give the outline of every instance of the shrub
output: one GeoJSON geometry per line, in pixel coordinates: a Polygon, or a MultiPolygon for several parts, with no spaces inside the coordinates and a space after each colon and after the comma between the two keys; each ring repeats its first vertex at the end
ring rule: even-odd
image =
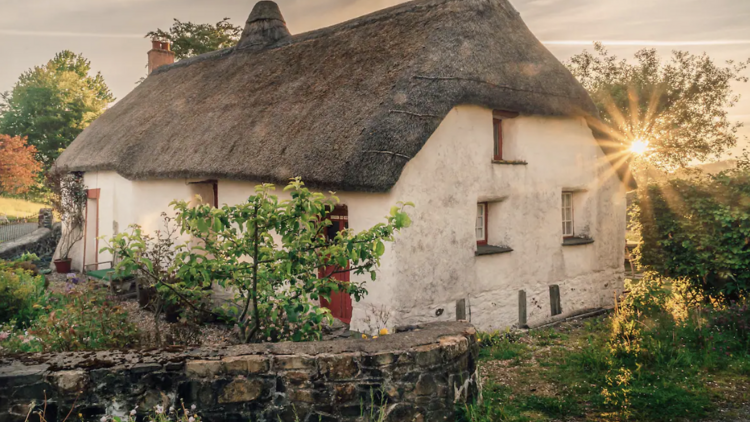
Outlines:
{"type": "Polygon", "coordinates": [[[5,324],[13,322],[14,326],[21,328],[25,327],[39,315],[43,312],[43,305],[49,296],[45,290],[45,282],[44,277],[34,275],[34,269],[28,261],[23,260],[12,262],[0,261],[0,324],[5,324]]]}
{"type": "MultiPolygon", "coordinates": [[[[304,341],[321,339],[323,321],[331,319],[330,312],[319,305],[322,298],[330,301],[333,292],[346,292],[357,302],[367,294],[364,282],[359,280],[343,281],[335,277],[336,273],[367,274],[374,282],[381,257],[385,252],[385,242],[393,241],[396,233],[410,225],[410,220],[404,210],[409,204],[394,206],[384,222],[358,233],[348,228],[334,233],[331,220],[338,198],[308,191],[298,177],[284,189],[292,199],[280,201],[273,193],[274,186],[266,184],[255,187],[257,192],[242,204],[217,208],[208,205],[190,206],[187,202],[173,201],[179,234],[188,235],[196,242],[191,245],[177,245],[162,266],[151,257],[152,243],[137,226],[131,227],[131,233],[120,234],[110,239],[108,250],[120,258],[116,271],[135,271],[149,275],[159,293],[172,292],[184,299],[215,284],[236,291],[234,304],[224,311],[222,317],[238,327],[242,342],[281,341],[285,340],[304,341]]],[[[160,239],[170,237],[156,235],[157,247],[160,239]]]]}
{"type": "Polygon", "coordinates": [[[71,286],[66,293],[50,295],[49,304],[43,307],[44,312],[25,330],[15,330],[10,326],[4,327],[0,340],[0,347],[11,352],[52,352],[125,348],[137,344],[137,329],[128,319],[128,314],[118,304],[108,297],[105,289],[91,285],[71,286]]]}
{"type": "Polygon", "coordinates": [[[750,173],[735,171],[711,175],[698,176],[684,179],[672,179],[656,184],[651,184],[639,192],[640,219],[640,230],[643,241],[636,252],[640,257],[640,264],[666,277],[686,279],[693,293],[726,301],[736,300],[750,292],[750,199],[750,173]]]}

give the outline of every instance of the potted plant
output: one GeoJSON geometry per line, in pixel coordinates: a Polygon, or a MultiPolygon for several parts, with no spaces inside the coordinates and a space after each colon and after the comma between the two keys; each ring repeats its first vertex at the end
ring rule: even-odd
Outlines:
{"type": "Polygon", "coordinates": [[[60,217],[62,224],[62,233],[59,245],[59,258],[54,261],[55,268],[58,273],[69,273],[71,269],[71,260],[69,256],[72,249],[83,237],[84,213],[87,198],[87,194],[82,173],[61,174],[58,170],[52,169],[48,174],[47,182],[52,191],[52,199],[53,207],[60,217]]]}

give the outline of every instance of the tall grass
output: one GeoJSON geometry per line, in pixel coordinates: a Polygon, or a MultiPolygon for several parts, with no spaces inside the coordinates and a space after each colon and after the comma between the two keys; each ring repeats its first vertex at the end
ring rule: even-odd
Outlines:
{"type": "Polygon", "coordinates": [[[40,208],[51,208],[47,205],[13,198],[0,197],[0,213],[8,216],[9,217],[22,217],[37,214],[40,208]]]}

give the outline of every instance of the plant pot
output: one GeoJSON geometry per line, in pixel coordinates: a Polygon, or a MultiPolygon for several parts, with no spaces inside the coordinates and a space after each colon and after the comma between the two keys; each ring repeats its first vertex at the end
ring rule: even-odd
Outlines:
{"type": "Polygon", "coordinates": [[[71,265],[72,259],[68,258],[69,259],[62,259],[54,260],[54,263],[57,273],[64,274],[70,273],[71,271],[71,265]]]}

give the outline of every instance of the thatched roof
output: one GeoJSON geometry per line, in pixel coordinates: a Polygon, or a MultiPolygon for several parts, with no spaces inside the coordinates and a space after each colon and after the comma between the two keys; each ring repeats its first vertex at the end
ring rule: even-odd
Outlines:
{"type": "Polygon", "coordinates": [[[416,155],[450,110],[456,105],[470,104],[534,115],[596,115],[595,105],[571,74],[533,35],[507,0],[416,0],[321,30],[290,36],[274,2],[260,2],[249,19],[239,46],[187,59],[159,69],[87,128],[61,156],[57,166],[68,171],[114,170],[128,179],[176,178],[232,179],[284,183],[291,177],[301,176],[308,185],[338,190],[387,191],[396,183],[407,161],[416,155]]]}

